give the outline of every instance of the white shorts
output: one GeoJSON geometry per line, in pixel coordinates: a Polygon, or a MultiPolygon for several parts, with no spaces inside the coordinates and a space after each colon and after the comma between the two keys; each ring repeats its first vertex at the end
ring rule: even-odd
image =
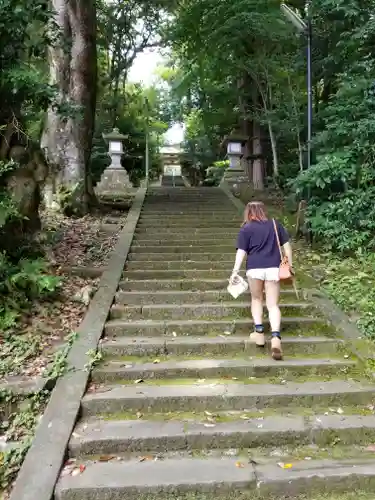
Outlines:
{"type": "Polygon", "coordinates": [[[247,270],[246,275],[248,279],[256,279],[264,281],[279,281],[279,268],[275,267],[271,267],[273,268],[255,269],[247,270]]]}

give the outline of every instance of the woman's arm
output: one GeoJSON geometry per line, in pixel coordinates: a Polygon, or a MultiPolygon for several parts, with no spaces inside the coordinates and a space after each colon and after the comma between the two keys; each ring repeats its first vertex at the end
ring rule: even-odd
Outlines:
{"type": "Polygon", "coordinates": [[[235,262],[232,274],[237,274],[240,270],[242,265],[243,259],[244,259],[246,255],[246,251],[239,249],[238,249],[236,253],[235,262]]]}

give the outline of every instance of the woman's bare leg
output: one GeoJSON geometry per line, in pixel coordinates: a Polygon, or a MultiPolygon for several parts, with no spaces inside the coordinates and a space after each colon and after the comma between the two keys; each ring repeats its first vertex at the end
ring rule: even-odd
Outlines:
{"type": "Polygon", "coordinates": [[[278,360],[282,358],[281,343],[280,329],[281,325],[281,314],[279,306],[280,288],[280,283],[276,281],[265,281],[266,304],[268,311],[271,330],[272,333],[271,348],[273,358],[278,360]]]}
{"type": "Polygon", "coordinates": [[[255,342],[259,346],[265,346],[265,341],[263,325],[263,301],[264,281],[256,279],[249,279],[249,284],[251,296],[251,311],[255,327],[254,332],[250,336],[251,340],[255,342]]]}

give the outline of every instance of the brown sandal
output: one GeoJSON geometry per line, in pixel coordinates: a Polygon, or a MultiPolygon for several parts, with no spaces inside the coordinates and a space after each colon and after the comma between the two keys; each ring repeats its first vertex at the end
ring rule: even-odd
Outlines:
{"type": "Polygon", "coordinates": [[[272,339],[271,342],[271,358],[277,361],[281,361],[283,358],[283,356],[281,346],[281,339],[280,337],[275,335],[272,339]],[[276,339],[280,341],[280,345],[276,347],[274,346],[272,346],[272,342],[275,338],[276,339]]]}
{"type": "Polygon", "coordinates": [[[271,357],[276,361],[281,361],[283,359],[283,355],[281,349],[277,348],[271,348],[271,357]]]}

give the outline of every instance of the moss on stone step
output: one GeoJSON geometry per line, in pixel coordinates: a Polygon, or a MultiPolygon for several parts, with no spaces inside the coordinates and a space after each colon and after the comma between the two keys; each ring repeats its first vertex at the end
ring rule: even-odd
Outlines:
{"type": "MultiPolygon", "coordinates": [[[[278,416],[289,417],[299,416],[310,417],[320,415],[333,415],[337,414],[338,407],[330,407],[316,405],[314,408],[306,407],[266,408],[259,410],[255,408],[251,409],[245,409],[241,411],[196,412],[195,411],[187,412],[178,411],[172,412],[143,414],[140,412],[121,412],[113,414],[104,414],[98,415],[98,419],[109,420],[138,420],[142,419],[154,421],[170,421],[193,422],[207,422],[211,419],[218,423],[240,421],[253,418],[278,417],[278,416]]],[[[361,406],[344,406],[339,408],[343,411],[343,416],[351,416],[355,415],[362,416],[370,416],[374,415],[374,410],[370,410],[370,406],[361,406]]]]}

